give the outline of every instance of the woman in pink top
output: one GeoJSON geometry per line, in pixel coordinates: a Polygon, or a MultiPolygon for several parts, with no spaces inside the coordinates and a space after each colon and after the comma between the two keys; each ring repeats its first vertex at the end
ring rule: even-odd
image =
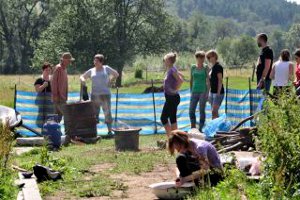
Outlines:
{"type": "Polygon", "coordinates": [[[296,89],[296,95],[299,96],[300,94],[300,49],[297,49],[294,54],[295,55],[296,65],[295,75],[295,79],[293,83],[296,89]]]}

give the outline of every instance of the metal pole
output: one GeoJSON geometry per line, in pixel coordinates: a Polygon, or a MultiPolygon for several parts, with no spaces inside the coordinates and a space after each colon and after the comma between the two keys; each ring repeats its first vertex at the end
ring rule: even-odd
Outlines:
{"type": "Polygon", "coordinates": [[[152,93],[153,103],[154,117],[154,134],[157,134],[157,130],[156,115],[156,110],[155,101],[154,88],[154,84],[153,79],[151,79],[152,89],[152,93]]]}
{"type": "MultiPolygon", "coordinates": [[[[254,115],[253,114],[253,105],[252,94],[251,81],[250,77],[248,78],[249,84],[249,95],[250,109],[250,116],[254,115]]],[[[250,126],[253,126],[253,121],[251,119],[250,123],[250,126]]]]}
{"type": "Polygon", "coordinates": [[[226,80],[226,91],[225,104],[225,114],[227,114],[227,110],[228,98],[228,86],[229,78],[227,75],[226,80]]]}
{"type": "Polygon", "coordinates": [[[116,99],[116,103],[115,107],[116,105],[115,112],[115,127],[117,122],[118,106],[118,102],[119,94],[119,89],[117,86],[116,90],[117,88],[116,99]]]}
{"type": "Polygon", "coordinates": [[[254,78],[256,67],[254,63],[253,66],[252,77],[252,81],[254,81],[254,78]]]}
{"type": "Polygon", "coordinates": [[[17,84],[15,84],[14,91],[14,110],[16,110],[16,102],[17,88],[17,84]]]}

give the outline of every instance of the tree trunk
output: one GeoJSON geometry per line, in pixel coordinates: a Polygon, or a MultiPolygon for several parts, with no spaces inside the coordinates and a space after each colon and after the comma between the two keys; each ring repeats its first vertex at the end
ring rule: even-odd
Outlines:
{"type": "Polygon", "coordinates": [[[121,57],[117,65],[117,70],[119,74],[119,76],[116,81],[116,86],[118,87],[122,87],[122,83],[123,73],[122,74],[124,67],[125,63],[124,62],[121,57]]]}

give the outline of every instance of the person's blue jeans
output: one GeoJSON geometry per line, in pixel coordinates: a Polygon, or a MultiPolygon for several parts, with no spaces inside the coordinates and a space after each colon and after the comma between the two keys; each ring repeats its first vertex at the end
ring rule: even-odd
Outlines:
{"type": "Polygon", "coordinates": [[[196,114],[195,114],[198,103],[199,103],[200,117],[199,129],[201,130],[203,127],[205,123],[206,115],[205,111],[207,99],[207,93],[205,92],[203,93],[193,93],[192,92],[190,101],[189,114],[190,120],[192,125],[195,125],[196,123],[196,114]]]}
{"type": "Polygon", "coordinates": [[[265,80],[265,90],[268,92],[270,92],[271,85],[272,81],[270,80],[265,80]]]}

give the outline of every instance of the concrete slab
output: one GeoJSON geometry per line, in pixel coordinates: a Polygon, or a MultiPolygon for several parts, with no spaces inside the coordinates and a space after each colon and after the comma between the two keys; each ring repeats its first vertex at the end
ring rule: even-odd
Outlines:
{"type": "Polygon", "coordinates": [[[29,179],[25,179],[21,173],[19,173],[19,176],[20,182],[25,183],[24,187],[22,189],[23,196],[23,200],[42,200],[39,190],[36,180],[34,176],[33,177],[29,179]]]}
{"type": "Polygon", "coordinates": [[[31,147],[15,147],[14,146],[13,151],[16,155],[20,155],[27,152],[31,151],[31,150],[35,148],[31,147]]]}

